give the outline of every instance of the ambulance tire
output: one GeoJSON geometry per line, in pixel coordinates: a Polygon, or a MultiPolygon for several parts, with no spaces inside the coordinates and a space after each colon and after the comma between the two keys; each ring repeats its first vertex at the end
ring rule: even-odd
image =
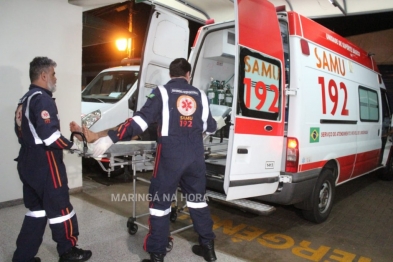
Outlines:
{"type": "Polygon", "coordinates": [[[335,194],[335,179],[334,175],[333,170],[326,168],[322,170],[322,171],[319,177],[312,193],[309,200],[311,204],[311,210],[302,210],[303,215],[306,220],[317,223],[321,223],[325,221],[328,217],[331,211],[333,206],[333,202],[335,194]]]}

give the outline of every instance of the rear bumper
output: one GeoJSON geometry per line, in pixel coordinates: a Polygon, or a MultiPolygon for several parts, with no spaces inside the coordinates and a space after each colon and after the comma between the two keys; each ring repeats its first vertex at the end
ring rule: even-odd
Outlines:
{"type": "Polygon", "coordinates": [[[263,201],[279,204],[285,205],[289,205],[301,202],[307,198],[308,198],[312,191],[318,178],[321,169],[315,169],[315,170],[298,173],[282,173],[281,175],[292,177],[292,183],[282,183],[282,185],[277,192],[273,193],[273,194],[256,197],[256,199],[263,201]]]}

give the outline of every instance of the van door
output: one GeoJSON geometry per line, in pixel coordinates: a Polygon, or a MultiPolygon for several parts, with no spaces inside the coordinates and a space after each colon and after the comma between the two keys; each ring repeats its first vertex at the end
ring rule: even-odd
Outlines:
{"type": "Polygon", "coordinates": [[[165,84],[170,80],[169,73],[169,64],[176,58],[184,57],[187,60],[189,43],[189,34],[188,21],[172,13],[168,10],[161,7],[155,6],[152,11],[149,23],[147,34],[144,45],[142,56],[141,71],[139,79],[139,90],[137,107],[137,111],[145,104],[146,98],[156,86],[165,84]]]}
{"type": "Polygon", "coordinates": [[[258,196],[274,193],[278,187],[283,152],[284,132],[284,110],[283,65],[283,48],[279,24],[274,6],[269,1],[246,1],[236,0],[235,9],[236,48],[237,52],[235,58],[235,96],[237,100],[233,107],[231,132],[230,133],[224,184],[224,188],[228,200],[258,196]]]}

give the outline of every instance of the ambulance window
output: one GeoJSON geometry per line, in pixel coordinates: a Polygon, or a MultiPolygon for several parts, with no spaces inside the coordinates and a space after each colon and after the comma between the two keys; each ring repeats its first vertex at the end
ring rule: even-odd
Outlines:
{"type": "Polygon", "coordinates": [[[240,58],[238,90],[239,90],[237,114],[244,116],[264,119],[276,121],[279,121],[281,117],[281,106],[282,100],[281,95],[281,78],[280,61],[271,58],[242,47],[240,51],[240,58]]]}
{"type": "Polygon", "coordinates": [[[359,87],[359,102],[360,116],[360,120],[366,122],[378,122],[379,120],[379,102],[377,92],[373,90],[363,87],[359,87]]]}
{"type": "Polygon", "coordinates": [[[286,21],[284,21],[280,20],[280,28],[282,39],[284,52],[285,70],[285,83],[288,84],[289,82],[289,65],[290,67],[289,58],[289,38],[288,25],[286,21]]]}

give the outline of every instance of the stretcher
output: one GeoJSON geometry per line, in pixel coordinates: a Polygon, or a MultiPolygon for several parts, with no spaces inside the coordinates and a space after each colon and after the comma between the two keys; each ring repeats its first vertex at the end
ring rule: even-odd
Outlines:
{"type": "MultiPolygon", "coordinates": [[[[121,141],[114,144],[100,157],[109,159],[110,167],[131,165],[132,168],[133,190],[134,197],[137,193],[137,181],[141,181],[150,184],[150,181],[136,174],[136,164],[139,163],[148,163],[146,162],[154,163],[155,158],[154,158],[156,147],[156,141],[145,141],[133,140],[131,141],[121,141]]],[[[136,207],[137,198],[132,198],[132,216],[128,218],[127,224],[128,232],[131,235],[137,234],[138,226],[148,229],[150,228],[146,225],[137,221],[136,219],[151,215],[149,213],[137,214],[136,207]]],[[[179,207],[177,199],[178,191],[177,189],[175,199],[172,203],[171,210],[169,218],[171,222],[175,222],[177,218],[178,213],[189,215],[189,213],[185,211],[186,205],[179,207]]],[[[72,132],[70,140],[74,142],[74,136],[78,135],[82,136],[83,146],[83,150],[72,150],[72,153],[77,153],[82,157],[92,157],[92,155],[89,151],[85,136],[79,132],[72,132]]],[[[173,247],[173,241],[171,235],[188,229],[193,227],[193,223],[169,232],[167,250],[168,253],[173,247]]],[[[101,165],[104,171],[107,171],[105,167],[101,165]]]]}

